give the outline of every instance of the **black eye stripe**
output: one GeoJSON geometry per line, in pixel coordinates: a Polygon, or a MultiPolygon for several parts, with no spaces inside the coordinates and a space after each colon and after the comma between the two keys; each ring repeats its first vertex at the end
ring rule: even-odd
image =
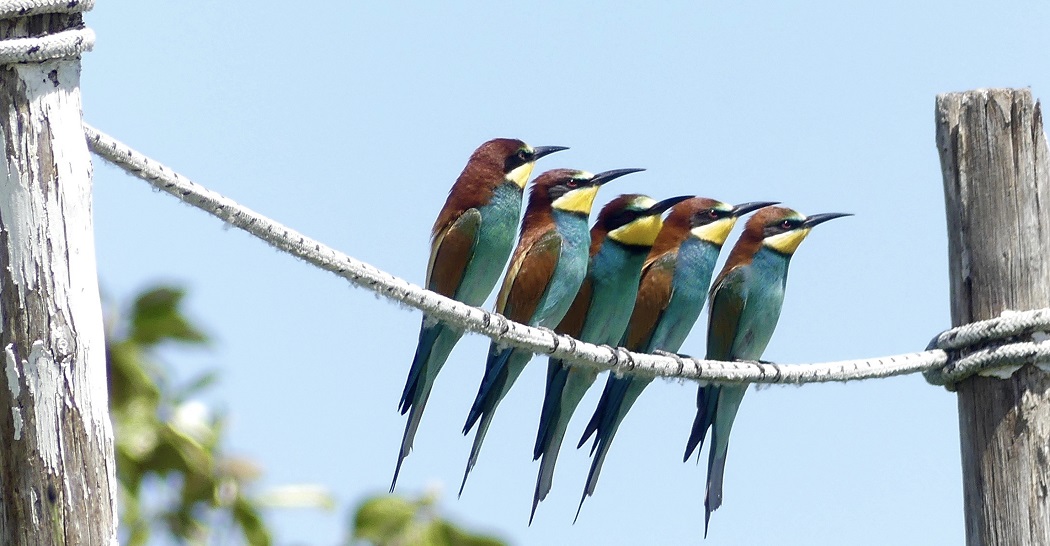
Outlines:
{"type": "Polygon", "coordinates": [[[804,221],[798,219],[790,218],[788,219],[784,219],[768,225],[763,229],[763,238],[770,237],[795,230],[801,227],[804,221]]]}
{"type": "Polygon", "coordinates": [[[507,156],[504,162],[504,174],[508,174],[515,169],[531,161],[533,157],[533,153],[525,149],[521,149],[507,156]]]}
{"type": "Polygon", "coordinates": [[[625,209],[617,212],[613,215],[609,216],[604,226],[607,231],[611,231],[620,227],[622,227],[632,222],[641,216],[641,211],[625,209]]]}
{"type": "Polygon", "coordinates": [[[694,227],[697,227],[709,224],[727,217],[730,212],[719,209],[711,208],[698,210],[693,216],[692,221],[694,227]]]}

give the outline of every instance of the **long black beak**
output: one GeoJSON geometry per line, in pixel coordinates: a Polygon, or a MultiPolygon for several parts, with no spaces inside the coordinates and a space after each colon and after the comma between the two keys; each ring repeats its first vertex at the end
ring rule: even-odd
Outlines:
{"type": "Polygon", "coordinates": [[[781,202],[774,202],[756,201],[754,202],[748,202],[740,204],[734,206],[731,212],[733,217],[738,217],[765,207],[778,204],[781,202]]]}
{"type": "Polygon", "coordinates": [[[539,159],[545,156],[556,152],[566,150],[570,148],[562,146],[540,146],[533,148],[533,155],[534,161],[539,159]]]}
{"type": "Polygon", "coordinates": [[[647,209],[644,213],[645,216],[650,216],[660,214],[664,212],[680,202],[693,198],[694,196],[686,195],[688,196],[679,196],[668,198],[658,202],[647,209]]]}
{"type": "Polygon", "coordinates": [[[636,168],[631,168],[627,169],[619,169],[602,172],[595,175],[590,182],[591,185],[602,185],[622,176],[633,173],[644,171],[646,169],[636,168]]]}
{"type": "Polygon", "coordinates": [[[803,227],[810,228],[830,220],[842,217],[850,216],[854,215],[851,213],[824,213],[808,216],[803,222],[803,227]]]}

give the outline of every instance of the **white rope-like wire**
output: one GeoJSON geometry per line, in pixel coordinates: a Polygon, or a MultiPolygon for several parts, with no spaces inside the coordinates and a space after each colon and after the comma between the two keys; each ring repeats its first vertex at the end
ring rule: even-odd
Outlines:
{"type": "Polygon", "coordinates": [[[1008,311],[1003,313],[1001,317],[994,319],[979,321],[957,327],[940,334],[933,339],[928,347],[930,349],[956,350],[973,346],[991,339],[1003,339],[1039,331],[1046,331],[1050,321],[1050,309],[1042,309],[1026,312],[1020,312],[1008,311]]]}
{"type": "Polygon", "coordinates": [[[17,38],[0,41],[0,64],[10,64],[24,62],[38,62],[55,59],[77,57],[82,53],[93,49],[95,34],[90,28],[81,28],[68,30],[40,37],[22,38],[17,38]]]}
{"type": "MultiPolygon", "coordinates": [[[[14,38],[0,40],[0,65],[17,63],[40,62],[55,59],[73,58],[93,49],[95,38],[94,32],[90,28],[82,27],[69,29],[41,36],[14,38]]],[[[95,0],[0,0],[0,19],[9,19],[47,13],[75,13],[91,10],[95,0]]]]}
{"type": "MultiPolygon", "coordinates": [[[[976,332],[979,327],[968,325],[938,336],[927,351],[885,357],[814,364],[783,365],[761,362],[723,362],[684,357],[668,353],[654,354],[633,353],[622,348],[585,343],[547,329],[533,328],[431,292],[322,244],[195,183],[85,123],[85,130],[89,146],[94,153],[155,187],[265,241],[271,245],[387,298],[422,311],[428,316],[466,330],[479,333],[507,345],[554,356],[565,361],[622,374],[633,374],[729,383],[797,384],[881,378],[927,371],[927,379],[936,384],[949,384],[959,378],[962,366],[971,374],[975,365],[1050,364],[1050,340],[1015,343],[988,349],[989,353],[974,352],[966,356],[972,363],[955,362],[947,373],[938,372],[949,364],[950,356],[938,343],[943,336],[946,347],[972,337],[983,340],[976,332]]],[[[1033,312],[1024,312],[986,322],[983,333],[1007,332],[1016,337],[1027,330],[1050,331],[1050,308],[1033,312]]]]}
{"type": "Polygon", "coordinates": [[[946,351],[951,361],[946,366],[926,371],[924,375],[929,383],[951,387],[956,382],[975,373],[1002,378],[1007,377],[1025,364],[1033,364],[1046,371],[1050,370],[1050,308],[1023,312],[1005,311],[998,318],[970,323],[939,334],[930,343],[927,349],[938,349],[946,351]]]}
{"type": "Polygon", "coordinates": [[[68,13],[85,12],[91,10],[94,5],[94,0],[0,0],[0,19],[29,16],[44,13],[68,13]]]}

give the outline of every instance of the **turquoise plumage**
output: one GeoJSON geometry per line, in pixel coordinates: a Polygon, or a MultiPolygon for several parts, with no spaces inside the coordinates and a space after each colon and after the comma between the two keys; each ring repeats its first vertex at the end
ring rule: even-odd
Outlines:
{"type": "MultiPolygon", "coordinates": [[[[848,214],[830,213],[805,217],[789,208],[767,207],[750,218],[740,239],[734,247],[711,292],[711,303],[706,355],[708,359],[727,361],[741,360],[756,361],[760,359],[774,331],[781,311],[790,259],[798,246],[814,226],[848,214]]],[[[685,459],[701,446],[707,431],[711,430],[705,510],[705,537],[711,513],[721,505],[724,473],[731,429],[748,385],[713,385],[699,387],[697,402],[697,413],[686,448],[685,459]]]]}
{"type": "MultiPolygon", "coordinates": [[[[636,352],[678,351],[698,317],[705,303],[712,273],[721,248],[739,216],[775,203],[771,202],[744,203],[734,207],[711,199],[696,197],[677,204],[671,211],[646,261],[624,344],[626,348],[636,352]]],[[[577,447],[583,445],[592,434],[596,437],[591,452],[593,458],[580,506],[593,492],[612,441],[623,419],[652,378],[641,376],[620,376],[610,375],[598,405],[577,447]]]]}
{"type": "MultiPolygon", "coordinates": [[[[645,195],[627,194],[618,197],[603,207],[591,232],[591,247],[587,275],[567,314],[555,330],[589,343],[618,345],[626,329],[638,288],[642,265],[661,228],[661,214],[675,204],[690,197],[677,197],[657,202],[645,195]]],[[[594,370],[567,366],[560,360],[551,358],[548,364],[547,384],[534,451],[534,459],[541,459],[530,519],[534,516],[537,505],[549,492],[559,450],[572,414],[598,375],[594,370]]]]}
{"type": "MultiPolygon", "coordinates": [[[[622,169],[595,174],[559,168],[543,174],[534,181],[522,226],[520,239],[501,288],[496,311],[512,320],[538,327],[553,327],[560,321],[568,309],[584,278],[590,241],[587,219],[599,186],[614,179],[642,169],[622,169]]],[[[532,356],[530,352],[504,347],[494,341],[490,346],[483,379],[463,430],[465,435],[477,424],[477,430],[460,489],[460,494],[470,471],[475,464],[495,411],[532,356]]]]}
{"type": "MultiPolygon", "coordinates": [[[[428,289],[471,305],[481,305],[490,293],[506,263],[514,244],[517,225],[520,216],[522,191],[531,173],[535,161],[544,156],[567,148],[555,146],[533,148],[516,139],[494,139],[481,145],[472,155],[463,171],[451,189],[432,231],[432,243],[425,284],[428,289]]],[[[412,443],[435,379],[463,332],[457,329],[424,317],[421,326],[416,350],[399,406],[400,411],[409,415],[391,485],[393,491],[404,459],[412,449],[412,443]]]]}

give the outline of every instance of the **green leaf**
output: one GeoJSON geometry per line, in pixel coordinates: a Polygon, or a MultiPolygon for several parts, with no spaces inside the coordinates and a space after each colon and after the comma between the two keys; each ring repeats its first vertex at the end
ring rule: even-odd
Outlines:
{"type": "Polygon", "coordinates": [[[192,325],[182,314],[179,307],[184,295],[184,290],[168,287],[157,287],[139,296],[132,307],[130,337],[139,343],[150,346],[165,340],[171,340],[192,343],[203,343],[207,341],[206,336],[192,325]]]}
{"type": "Polygon", "coordinates": [[[248,543],[254,546],[269,546],[272,542],[272,537],[263,520],[257,506],[253,503],[239,496],[232,507],[234,520],[241,530],[248,543]]]}
{"type": "Polygon", "coordinates": [[[354,538],[370,541],[379,544],[384,544],[396,537],[403,535],[414,518],[418,505],[396,496],[390,495],[383,495],[365,501],[355,512],[353,534],[354,538]]]}
{"type": "Polygon", "coordinates": [[[402,543],[406,546],[452,546],[447,528],[450,525],[446,522],[434,520],[417,525],[415,532],[402,543]]]}
{"type": "Polygon", "coordinates": [[[472,533],[461,529],[454,525],[446,521],[437,522],[441,526],[447,542],[450,546],[505,546],[505,542],[495,537],[472,533]]]}
{"type": "Polygon", "coordinates": [[[161,439],[166,455],[171,457],[168,467],[188,474],[197,473],[212,474],[214,467],[214,454],[194,439],[175,428],[170,424],[165,424],[161,429],[161,439]]]}
{"type": "Polygon", "coordinates": [[[180,402],[197,394],[216,383],[218,379],[218,374],[213,371],[200,374],[181,389],[176,398],[180,402]]]}
{"type": "Polygon", "coordinates": [[[133,400],[117,414],[117,427],[116,443],[118,447],[127,456],[136,460],[141,460],[145,458],[155,450],[159,442],[160,431],[159,433],[160,422],[156,419],[156,407],[147,400],[139,398],[133,400]]]}
{"type": "Polygon", "coordinates": [[[436,515],[437,495],[433,492],[412,500],[390,495],[376,496],[362,503],[355,514],[353,538],[382,546],[390,545],[403,546],[505,546],[504,542],[497,538],[467,531],[436,515]]]}
{"type": "Polygon", "coordinates": [[[109,382],[110,402],[112,408],[117,411],[139,399],[145,399],[149,401],[155,406],[160,400],[160,391],[157,384],[147,371],[148,367],[139,345],[125,340],[119,342],[112,342],[107,344],[107,370],[109,382]]]}

